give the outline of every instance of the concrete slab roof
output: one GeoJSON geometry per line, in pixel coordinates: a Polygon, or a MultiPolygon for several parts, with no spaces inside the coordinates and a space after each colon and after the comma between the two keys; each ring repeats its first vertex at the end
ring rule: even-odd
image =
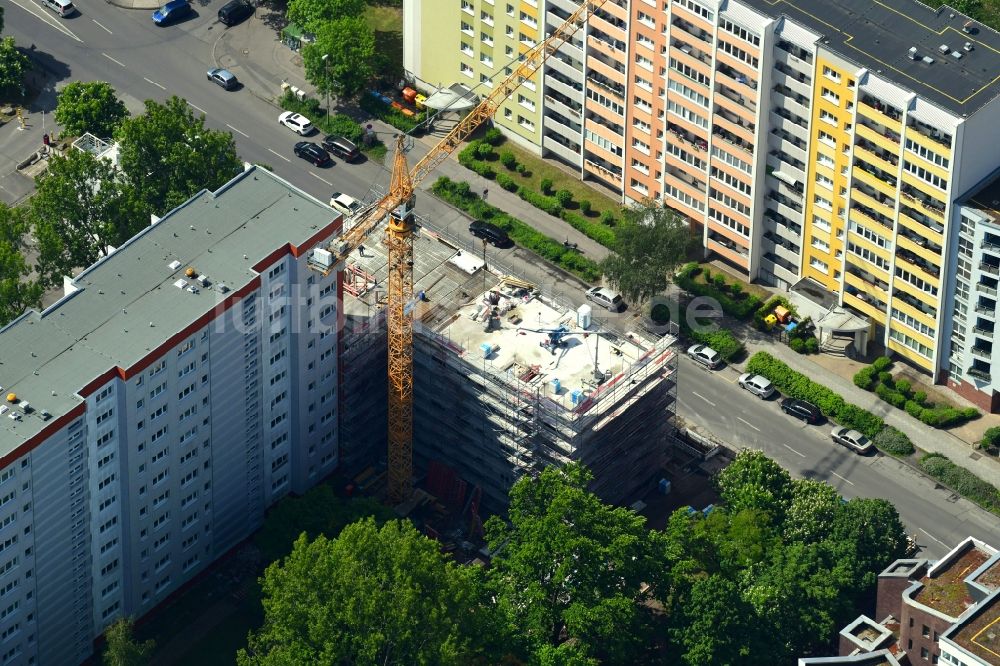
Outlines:
{"type": "Polygon", "coordinates": [[[340,214],[265,169],[253,166],[213,193],[204,190],[126,243],[110,256],[84,271],[72,282],[71,293],[42,312],[31,310],[0,331],[0,384],[9,412],[0,419],[0,457],[9,454],[44,428],[41,409],[57,418],[70,412],[83,401],[78,392],[95,379],[115,368],[128,369],[258,276],[253,267],[271,255],[310,244],[318,235],[331,233],[340,214]],[[18,421],[8,418],[18,407],[6,401],[7,392],[16,393],[18,401],[27,400],[35,411],[18,421]],[[184,276],[189,266],[207,277],[210,285],[203,288],[184,276]],[[198,288],[197,293],[174,286],[181,279],[198,288]]]}
{"type": "Polygon", "coordinates": [[[784,15],[824,36],[823,46],[886,78],[957,115],[971,115],[1000,93],[1000,34],[993,30],[946,6],[935,9],[914,0],[894,0],[890,3],[876,0],[742,0],[761,12],[775,18],[784,15]],[[915,61],[908,56],[910,47],[916,47],[919,58],[915,61]],[[963,27],[971,22],[972,34],[963,33],[963,27]],[[934,59],[932,65],[922,61],[924,55],[934,59]],[[967,41],[973,49],[967,52],[962,48],[967,41]],[[947,54],[940,52],[941,45],[949,46],[947,54]],[[960,59],[952,57],[953,51],[962,54],[960,59]]]}

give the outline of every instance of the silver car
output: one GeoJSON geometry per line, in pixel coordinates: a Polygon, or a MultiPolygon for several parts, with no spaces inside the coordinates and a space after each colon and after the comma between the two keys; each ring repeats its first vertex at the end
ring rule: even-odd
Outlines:
{"type": "Polygon", "coordinates": [[[688,348],[687,355],[695,361],[710,369],[714,369],[721,365],[722,361],[721,355],[713,349],[705,345],[697,344],[688,348]]]}
{"type": "Polygon", "coordinates": [[[843,427],[835,427],[830,434],[833,441],[854,451],[861,454],[866,454],[874,449],[874,445],[868,438],[858,431],[843,427]]]}
{"type": "Polygon", "coordinates": [[[741,375],[738,380],[740,386],[746,390],[762,399],[766,399],[770,397],[775,393],[775,389],[771,381],[761,375],[757,374],[746,373],[741,375]]]}

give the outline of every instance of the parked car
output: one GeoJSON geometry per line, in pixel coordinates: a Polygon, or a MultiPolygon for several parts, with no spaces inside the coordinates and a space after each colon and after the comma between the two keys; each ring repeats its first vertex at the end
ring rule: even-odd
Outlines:
{"type": "Polygon", "coordinates": [[[858,431],[842,427],[835,427],[830,434],[833,441],[861,454],[866,454],[870,452],[874,449],[874,445],[868,438],[858,431]]]}
{"type": "Polygon", "coordinates": [[[822,414],[820,409],[811,403],[806,401],[789,397],[782,400],[780,404],[782,411],[796,418],[803,419],[806,423],[813,424],[819,423],[822,419],[822,414]]]}
{"type": "Polygon", "coordinates": [[[207,79],[221,86],[226,90],[233,90],[239,85],[236,77],[232,73],[225,69],[219,68],[209,69],[207,73],[207,79]]]}
{"type": "Polygon", "coordinates": [[[245,0],[232,0],[220,8],[217,15],[220,22],[227,26],[233,26],[244,20],[253,14],[254,10],[253,6],[245,0]]]}
{"type": "Polygon", "coordinates": [[[189,0],[171,0],[164,5],[152,14],[153,23],[159,26],[164,26],[186,17],[191,14],[193,10],[189,0]]]}
{"type": "Polygon", "coordinates": [[[306,136],[312,132],[313,127],[309,119],[300,114],[289,111],[280,114],[278,122],[293,131],[302,136],[306,136]]]}
{"type": "Polygon", "coordinates": [[[42,4],[50,9],[62,18],[71,15],[77,10],[71,1],[72,0],[42,0],[42,4]]]}
{"type": "Polygon", "coordinates": [[[688,348],[687,355],[695,361],[710,369],[714,369],[720,366],[723,360],[718,352],[704,345],[698,344],[688,348]]]}
{"type": "Polygon", "coordinates": [[[586,291],[587,298],[597,304],[613,312],[619,312],[625,308],[625,303],[621,296],[612,290],[602,287],[592,287],[586,291]]]}
{"type": "Polygon", "coordinates": [[[331,161],[330,155],[320,146],[314,143],[302,141],[295,144],[294,149],[295,155],[318,166],[323,166],[328,165],[331,161]]]}
{"type": "Polygon", "coordinates": [[[352,162],[356,160],[360,157],[360,151],[354,143],[343,137],[339,136],[327,135],[322,142],[323,147],[331,153],[336,156],[347,162],[352,162]]]}
{"type": "Polygon", "coordinates": [[[766,399],[772,396],[776,391],[771,381],[759,374],[744,373],[739,377],[738,382],[741,387],[762,399],[766,399]]]}
{"type": "Polygon", "coordinates": [[[354,198],[349,195],[338,192],[334,192],[331,196],[329,205],[340,212],[344,215],[350,217],[354,215],[361,210],[362,204],[354,198]]]}
{"type": "Polygon", "coordinates": [[[481,220],[476,220],[471,223],[468,230],[475,236],[496,246],[505,246],[509,244],[510,240],[507,232],[495,225],[481,220]]]}

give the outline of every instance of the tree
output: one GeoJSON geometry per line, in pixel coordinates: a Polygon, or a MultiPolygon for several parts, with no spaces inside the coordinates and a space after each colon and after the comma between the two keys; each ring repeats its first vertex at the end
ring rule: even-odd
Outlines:
{"type": "Polygon", "coordinates": [[[0,39],[0,99],[9,100],[21,94],[23,90],[24,75],[29,65],[29,60],[27,56],[16,48],[13,36],[0,39]]]}
{"type": "Polygon", "coordinates": [[[828,543],[834,557],[851,575],[851,594],[862,595],[875,584],[878,574],[896,559],[906,556],[907,546],[905,529],[894,506],[886,500],[871,498],[855,498],[840,506],[833,520],[828,543]]]}
{"type": "Polygon", "coordinates": [[[304,47],[302,51],[306,77],[321,94],[331,93],[340,97],[351,98],[360,93],[373,76],[373,59],[375,55],[375,32],[361,16],[349,16],[322,23],[315,33],[315,42],[304,47]],[[322,60],[324,55],[328,56],[327,61],[322,60]]]}
{"type": "Polygon", "coordinates": [[[42,286],[35,280],[29,280],[30,270],[23,255],[24,239],[28,227],[22,209],[10,207],[0,202],[0,328],[17,317],[28,307],[37,307],[41,305],[42,286]]]}
{"type": "Polygon", "coordinates": [[[784,535],[786,539],[812,543],[823,540],[830,534],[835,516],[842,505],[841,498],[835,489],[827,483],[806,479],[794,479],[792,483],[791,500],[786,515],[784,526],[784,535]]]}
{"type": "Polygon", "coordinates": [[[125,119],[114,134],[120,145],[120,167],[136,191],[136,195],[153,214],[162,215],[184,202],[203,189],[214,190],[227,182],[241,171],[243,165],[237,154],[232,134],[206,128],[203,115],[197,117],[184,99],[174,96],[162,104],[151,100],[145,102],[145,114],[125,119]]]}
{"type": "Polygon", "coordinates": [[[99,81],[89,82],[75,82],[68,84],[59,94],[54,118],[63,128],[63,134],[69,136],[80,136],[87,131],[101,138],[111,137],[118,126],[128,115],[128,111],[124,104],[117,96],[115,89],[108,83],[99,81]]]}
{"type": "Polygon", "coordinates": [[[314,34],[318,32],[324,24],[346,17],[360,17],[366,9],[366,3],[362,0],[290,0],[286,14],[288,21],[296,23],[304,29],[314,34]]]}
{"type": "Polygon", "coordinates": [[[60,286],[63,275],[71,275],[74,269],[89,266],[149,224],[149,212],[136,197],[133,189],[109,161],[97,158],[89,152],[73,150],[62,156],[54,156],[50,161],[48,171],[36,179],[36,194],[31,200],[29,213],[38,244],[38,271],[46,287],[60,286]]]}
{"type": "Polygon", "coordinates": [[[734,666],[746,664],[751,649],[745,642],[756,634],[753,625],[753,610],[743,600],[735,583],[720,574],[697,579],[693,585],[687,601],[672,620],[671,637],[682,651],[681,657],[687,666],[734,666]]]}
{"type": "Polygon", "coordinates": [[[108,627],[105,633],[107,644],[103,656],[103,663],[107,666],[144,666],[150,662],[155,643],[152,639],[139,644],[134,638],[133,633],[134,626],[131,618],[121,618],[108,627]]]}
{"type": "Polygon", "coordinates": [[[670,277],[686,257],[692,242],[691,232],[686,222],[674,212],[652,201],[647,201],[625,209],[623,222],[617,227],[615,252],[611,253],[601,262],[600,266],[609,284],[620,292],[627,301],[642,302],[663,291],[670,284],[670,277]]]}
{"type": "Polygon", "coordinates": [[[630,510],[608,506],[586,489],[593,476],[587,469],[573,463],[561,469],[547,468],[538,478],[522,477],[510,491],[509,525],[494,515],[485,525],[486,541],[494,552],[489,582],[503,617],[535,659],[570,640],[592,658],[602,659],[607,663],[634,663],[643,661],[642,655],[649,648],[647,608],[640,603],[646,598],[640,587],[658,576],[649,534],[642,518],[630,510]]]}
{"type": "Polygon", "coordinates": [[[419,534],[408,521],[392,521],[379,528],[371,517],[346,527],[335,540],[320,536],[311,542],[301,534],[288,557],[269,566],[262,580],[265,618],[263,627],[249,634],[249,645],[237,654],[239,666],[302,664],[352,664],[357,666],[396,664],[467,664],[475,661],[481,641],[490,635],[478,567],[457,566],[441,553],[439,544],[419,534]]]}
{"type": "Polygon", "coordinates": [[[745,449],[738,453],[733,462],[718,474],[716,481],[721,501],[732,515],[746,509],[763,511],[769,514],[776,524],[780,524],[784,519],[786,511],[792,496],[792,482],[789,473],[759,450],[745,449]]]}

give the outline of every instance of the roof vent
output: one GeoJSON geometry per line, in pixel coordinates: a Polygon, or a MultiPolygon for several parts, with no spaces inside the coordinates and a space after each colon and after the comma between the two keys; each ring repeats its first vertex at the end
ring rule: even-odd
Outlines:
{"type": "Polygon", "coordinates": [[[971,34],[973,30],[973,21],[969,20],[962,26],[962,31],[967,34],[971,34]]]}
{"type": "Polygon", "coordinates": [[[188,284],[185,280],[181,279],[177,279],[179,280],[175,281],[174,286],[180,289],[184,289],[187,285],[188,284]]]}
{"type": "Polygon", "coordinates": [[[181,267],[181,262],[174,260],[168,264],[168,269],[169,267],[171,271],[174,271],[181,267]]]}
{"type": "Polygon", "coordinates": [[[205,275],[199,275],[197,279],[198,283],[203,287],[208,287],[209,285],[209,281],[207,276],[205,275]]]}
{"type": "Polygon", "coordinates": [[[954,59],[958,60],[962,58],[964,54],[960,51],[954,51],[950,54],[954,59]]]}
{"type": "Polygon", "coordinates": [[[192,267],[188,267],[185,271],[185,276],[189,278],[193,278],[197,276],[197,271],[192,267]]]}
{"type": "Polygon", "coordinates": [[[224,283],[220,283],[216,285],[216,289],[221,293],[225,294],[229,291],[229,287],[225,284],[224,283]]]}
{"type": "Polygon", "coordinates": [[[912,60],[917,60],[918,58],[917,49],[915,46],[910,48],[908,51],[908,57],[912,60]]]}
{"type": "Polygon", "coordinates": [[[41,410],[39,413],[40,418],[44,421],[49,421],[52,417],[51,413],[50,413],[46,410],[41,410]]]}
{"type": "Polygon", "coordinates": [[[199,289],[192,285],[188,286],[186,290],[191,293],[193,294],[197,294],[199,293],[199,289]]]}
{"type": "Polygon", "coordinates": [[[31,406],[29,402],[23,399],[18,405],[23,412],[27,414],[31,414],[35,409],[31,406]]]}
{"type": "Polygon", "coordinates": [[[927,64],[933,64],[935,61],[935,59],[929,56],[924,56],[923,58],[923,62],[927,64]]]}
{"type": "Polygon", "coordinates": [[[938,47],[938,49],[942,54],[946,54],[950,51],[950,47],[946,44],[943,44],[938,47]]]}
{"type": "Polygon", "coordinates": [[[964,46],[963,44],[963,49],[967,52],[971,52],[973,49],[973,44],[970,42],[965,42],[964,46]]]}

